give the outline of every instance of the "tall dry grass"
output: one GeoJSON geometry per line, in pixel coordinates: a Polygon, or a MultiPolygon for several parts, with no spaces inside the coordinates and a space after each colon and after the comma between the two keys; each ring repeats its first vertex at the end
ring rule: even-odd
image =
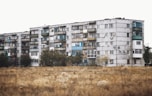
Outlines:
{"type": "Polygon", "coordinates": [[[74,66],[70,67],[40,67],[18,68],[0,68],[0,96],[152,96],[152,68],[148,67],[115,67],[111,68],[101,67],[79,67],[74,66]]]}

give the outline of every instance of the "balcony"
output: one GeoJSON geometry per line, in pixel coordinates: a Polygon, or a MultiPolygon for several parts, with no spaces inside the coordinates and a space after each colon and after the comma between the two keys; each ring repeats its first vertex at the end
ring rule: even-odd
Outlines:
{"type": "Polygon", "coordinates": [[[55,48],[55,50],[65,50],[67,48],[62,47],[59,47],[55,48]]]}
{"type": "Polygon", "coordinates": [[[9,46],[9,49],[16,49],[16,46],[9,46]]]}
{"type": "Polygon", "coordinates": [[[44,44],[48,44],[50,42],[46,41],[43,41],[40,43],[44,44]]]}
{"type": "Polygon", "coordinates": [[[31,40],[28,38],[22,38],[21,41],[24,42],[29,42],[31,40]]]}
{"type": "Polygon", "coordinates": [[[90,54],[86,56],[89,58],[96,58],[96,55],[94,54],[90,54]]]}
{"type": "Polygon", "coordinates": [[[85,46],[84,45],[83,50],[90,49],[95,49],[97,47],[93,46],[85,46]]]}
{"type": "Polygon", "coordinates": [[[65,31],[60,31],[62,32],[54,32],[55,35],[63,34],[67,34],[66,33],[65,31]]]}
{"type": "Polygon", "coordinates": [[[56,39],[55,38],[54,42],[59,42],[63,43],[67,41],[66,40],[56,39]]]}
{"type": "Polygon", "coordinates": [[[88,37],[87,40],[89,41],[93,41],[97,39],[94,37],[88,37]]]}
{"type": "Polygon", "coordinates": [[[39,51],[39,49],[37,48],[30,48],[30,51],[39,51]]]}
{"type": "Polygon", "coordinates": [[[49,33],[47,33],[44,32],[40,34],[45,37],[49,36],[49,33]]]}
{"type": "Polygon", "coordinates": [[[133,27],[133,31],[142,31],[142,28],[133,27]]]}
{"type": "Polygon", "coordinates": [[[72,42],[76,42],[83,41],[83,38],[75,38],[77,39],[72,39],[72,42]]]}
{"type": "Polygon", "coordinates": [[[84,46],[83,49],[84,50],[88,49],[88,47],[86,46],[84,46]]]}
{"type": "Polygon", "coordinates": [[[0,50],[4,50],[4,46],[0,46],[0,50]]]}
{"type": "Polygon", "coordinates": [[[142,36],[134,36],[133,35],[132,40],[142,40],[142,36]]]}
{"type": "Polygon", "coordinates": [[[86,30],[89,32],[96,32],[96,28],[90,28],[86,30]]]}
{"type": "Polygon", "coordinates": [[[143,58],[143,54],[138,54],[134,53],[133,56],[133,58],[143,58]]]}
{"type": "Polygon", "coordinates": [[[0,43],[4,43],[4,39],[0,39],[0,43]]]}
{"type": "Polygon", "coordinates": [[[22,46],[22,49],[29,49],[29,46],[22,46]]]}
{"type": "Polygon", "coordinates": [[[38,42],[30,42],[30,45],[38,45],[38,42]]]}
{"type": "Polygon", "coordinates": [[[15,43],[17,41],[15,39],[11,39],[9,40],[5,40],[6,43],[15,43]]]}
{"type": "Polygon", "coordinates": [[[33,38],[38,38],[38,34],[31,34],[30,37],[33,38]]]}

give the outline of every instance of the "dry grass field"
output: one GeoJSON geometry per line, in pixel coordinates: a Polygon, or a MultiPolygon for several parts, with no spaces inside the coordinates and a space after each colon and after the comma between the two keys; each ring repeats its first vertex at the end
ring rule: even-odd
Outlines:
{"type": "Polygon", "coordinates": [[[111,68],[99,67],[82,67],[72,66],[70,67],[39,67],[17,68],[0,68],[0,96],[152,96],[152,67],[115,67],[111,68]]]}

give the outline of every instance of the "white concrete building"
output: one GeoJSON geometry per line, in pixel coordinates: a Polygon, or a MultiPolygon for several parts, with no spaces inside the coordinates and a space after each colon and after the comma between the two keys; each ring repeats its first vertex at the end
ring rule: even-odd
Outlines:
{"type": "MultiPolygon", "coordinates": [[[[40,56],[42,51],[46,49],[53,50],[57,50],[61,53],[63,54],[67,54],[67,56],[74,56],[78,53],[82,53],[83,55],[83,64],[90,64],[95,63],[99,65],[106,66],[123,66],[121,65],[130,66],[144,66],[143,54],[144,50],[144,21],[142,20],[137,20],[121,18],[115,18],[111,19],[98,20],[82,22],[69,23],[65,24],[51,25],[39,27],[30,28],[29,37],[30,37],[29,44],[29,53],[31,57],[32,61],[32,66],[39,66],[40,62],[40,56]]],[[[20,54],[23,51],[19,51],[20,54]]],[[[22,50],[22,48],[17,49],[22,50]]],[[[22,47],[22,43],[20,43],[22,47]]]]}

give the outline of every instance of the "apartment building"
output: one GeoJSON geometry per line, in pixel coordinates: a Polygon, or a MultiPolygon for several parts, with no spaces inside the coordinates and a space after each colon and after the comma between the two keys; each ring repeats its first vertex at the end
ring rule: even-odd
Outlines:
{"type": "MultiPolygon", "coordinates": [[[[4,50],[9,52],[6,52],[11,54],[10,50],[8,51],[7,45],[11,45],[18,49],[17,50],[18,57],[22,54],[29,54],[32,60],[32,66],[39,66],[40,62],[40,56],[42,51],[47,49],[52,50],[56,50],[60,52],[61,54],[65,54],[68,56],[74,56],[79,53],[83,54],[83,64],[87,65],[95,63],[99,65],[106,66],[123,66],[121,65],[130,66],[144,66],[143,54],[144,50],[144,21],[142,20],[137,20],[121,18],[114,18],[110,19],[107,19],[90,21],[82,22],[69,23],[65,24],[51,25],[30,28],[30,31],[18,33],[16,33],[17,38],[15,38],[15,41],[10,43],[7,42],[7,38],[9,38],[13,36],[16,36],[12,33],[10,37],[10,34],[5,34],[4,46],[4,50]],[[18,46],[16,47],[14,46],[17,42],[18,46]]],[[[0,41],[0,45],[3,45],[2,41],[1,43],[0,41]]],[[[1,42],[3,38],[0,37],[1,42]]],[[[10,54],[7,55],[10,56],[10,54]]]]}
{"type": "Polygon", "coordinates": [[[3,53],[4,53],[4,35],[2,35],[4,34],[0,35],[0,54],[3,53]]]}

